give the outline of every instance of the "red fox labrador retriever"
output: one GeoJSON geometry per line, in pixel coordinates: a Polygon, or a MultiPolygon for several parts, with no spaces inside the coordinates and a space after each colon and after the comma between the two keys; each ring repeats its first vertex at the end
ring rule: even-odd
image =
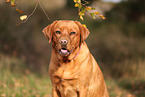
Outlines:
{"type": "Polygon", "coordinates": [[[89,31],[86,27],[82,26],[80,22],[68,20],[58,20],[60,21],[55,21],[51,24],[44,28],[43,31],[44,35],[49,39],[49,44],[52,40],[52,50],[51,59],[49,67],[49,73],[52,83],[52,87],[53,97],[109,97],[105,82],[103,76],[103,75],[97,63],[92,55],[89,50],[85,42],[84,41],[88,36],[90,32],[89,31]]]}

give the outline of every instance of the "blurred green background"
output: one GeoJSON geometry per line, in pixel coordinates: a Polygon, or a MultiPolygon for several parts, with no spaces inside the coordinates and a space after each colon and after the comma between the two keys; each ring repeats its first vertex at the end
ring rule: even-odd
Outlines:
{"type": "MultiPolygon", "coordinates": [[[[84,24],[86,24],[91,33],[86,41],[91,52],[97,61],[104,75],[105,80],[109,91],[110,97],[145,97],[145,45],[145,0],[91,0],[90,6],[95,7],[97,11],[103,14],[106,18],[106,20],[102,20],[98,16],[96,20],[95,20],[88,14],[85,15],[84,21],[79,20],[78,9],[74,7],[73,0],[40,0],[41,4],[46,11],[50,19],[48,20],[46,16],[39,5],[34,14],[29,18],[27,22],[19,25],[16,25],[21,22],[19,18],[22,14],[17,12],[14,7],[10,7],[5,1],[6,0],[1,0],[0,3],[0,97],[51,97],[51,83],[49,79],[48,70],[49,63],[50,59],[51,49],[51,44],[49,44],[47,39],[43,36],[42,29],[55,20],[66,19],[77,20],[84,24]],[[121,2],[114,2],[119,1],[121,2]]],[[[35,0],[18,0],[16,4],[18,8],[24,11],[24,14],[31,14],[34,8],[37,1],[35,0]]]]}

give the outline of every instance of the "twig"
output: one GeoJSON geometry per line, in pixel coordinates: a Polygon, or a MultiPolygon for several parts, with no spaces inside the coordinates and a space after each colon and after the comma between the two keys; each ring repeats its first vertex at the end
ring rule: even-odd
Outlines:
{"type": "Polygon", "coordinates": [[[28,15],[28,16],[25,20],[20,22],[18,25],[19,25],[23,23],[27,22],[28,19],[33,15],[36,10],[38,6],[39,3],[40,6],[47,18],[49,21],[49,18],[46,12],[42,6],[41,5],[39,0],[37,0],[37,2],[34,9],[30,15],[28,15]]]}
{"type": "Polygon", "coordinates": [[[27,19],[22,22],[25,23],[30,17],[31,16],[32,16],[35,11],[36,11],[38,5],[38,1],[40,0],[37,0],[37,2],[34,9],[30,15],[29,14],[27,18],[27,19]]]}
{"type": "Polygon", "coordinates": [[[46,16],[49,21],[50,19],[47,14],[46,12],[40,3],[40,1],[38,0],[38,2],[41,8],[46,16]]]}

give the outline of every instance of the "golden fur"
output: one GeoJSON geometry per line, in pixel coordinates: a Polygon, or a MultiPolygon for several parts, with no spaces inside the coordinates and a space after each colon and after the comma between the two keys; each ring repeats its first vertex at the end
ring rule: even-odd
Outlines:
{"type": "Polygon", "coordinates": [[[80,22],[68,20],[62,20],[58,21],[55,21],[51,24],[44,28],[43,32],[45,36],[49,39],[49,44],[52,40],[52,45],[53,49],[52,50],[51,59],[49,67],[49,73],[52,83],[52,87],[53,97],[109,97],[105,82],[103,76],[103,75],[97,63],[92,55],[89,50],[85,42],[84,41],[88,36],[90,32],[89,31],[86,27],[82,26],[80,22]],[[67,43],[64,45],[60,44],[62,40],[67,40],[67,43]]]}

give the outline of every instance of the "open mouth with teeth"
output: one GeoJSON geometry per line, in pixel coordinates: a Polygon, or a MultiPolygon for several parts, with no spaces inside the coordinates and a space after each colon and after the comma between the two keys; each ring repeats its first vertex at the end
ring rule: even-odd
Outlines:
{"type": "Polygon", "coordinates": [[[62,49],[58,50],[59,54],[63,56],[68,56],[71,52],[65,48],[60,48],[62,49]]]}

